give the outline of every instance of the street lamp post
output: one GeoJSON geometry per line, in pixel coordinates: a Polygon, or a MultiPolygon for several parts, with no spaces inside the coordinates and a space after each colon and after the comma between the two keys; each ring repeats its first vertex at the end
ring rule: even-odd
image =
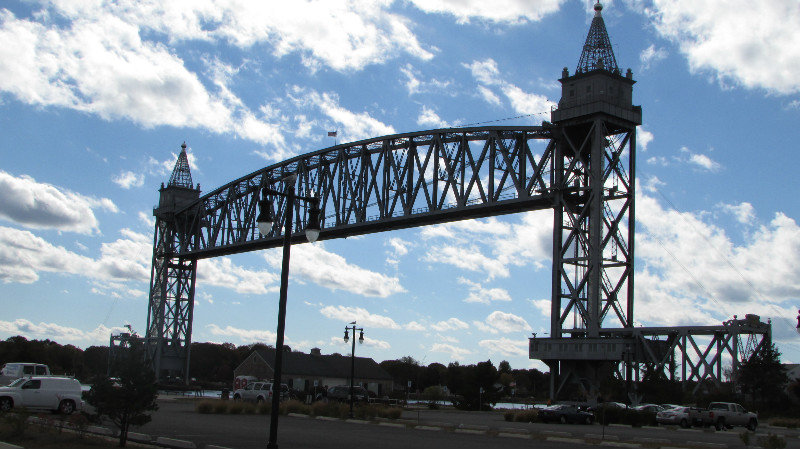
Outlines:
{"type": "Polygon", "coordinates": [[[299,200],[310,204],[309,218],[306,228],[306,236],[309,242],[314,243],[317,239],[320,231],[319,218],[319,202],[316,197],[295,196],[295,183],[297,174],[282,179],[286,185],[286,191],[282,192],[266,187],[262,188],[262,198],[259,202],[259,214],[256,220],[260,233],[265,236],[271,232],[274,224],[271,214],[271,207],[266,195],[277,195],[285,198],[284,209],[284,217],[285,223],[283,243],[283,251],[279,303],[278,323],[275,350],[274,374],[272,385],[272,403],[271,410],[268,449],[277,449],[277,434],[279,410],[281,391],[282,361],[287,300],[291,238],[293,223],[293,210],[295,202],[299,200]]]}
{"type": "Polygon", "coordinates": [[[348,343],[349,337],[348,331],[352,329],[353,336],[351,358],[351,374],[350,378],[349,403],[350,409],[349,413],[350,419],[354,417],[353,409],[354,395],[354,383],[355,361],[355,353],[356,331],[360,331],[359,343],[363,343],[364,339],[364,329],[355,327],[356,321],[349,323],[353,326],[346,326],[345,329],[344,341],[348,343]]]}

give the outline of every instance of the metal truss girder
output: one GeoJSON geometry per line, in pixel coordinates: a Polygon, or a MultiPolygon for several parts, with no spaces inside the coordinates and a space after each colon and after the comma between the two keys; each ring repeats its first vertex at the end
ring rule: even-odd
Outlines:
{"type": "MultiPolygon", "coordinates": [[[[489,127],[445,129],[388,136],[333,147],[291,159],[255,172],[207,194],[194,203],[175,213],[184,229],[177,230],[180,242],[176,255],[193,259],[211,257],[280,246],[283,231],[276,227],[271,235],[260,236],[256,224],[258,193],[262,187],[275,186],[288,174],[298,174],[296,189],[306,195],[313,193],[320,197],[322,214],[320,240],[465,219],[551,208],[553,204],[551,189],[552,162],[555,146],[550,141],[553,127],[489,127]],[[538,139],[548,141],[539,156],[532,147],[538,139]]],[[[292,206],[296,225],[291,237],[300,242],[308,211],[304,203],[292,206]]],[[[285,206],[279,199],[275,218],[278,223],[287,211],[285,206]]]]}

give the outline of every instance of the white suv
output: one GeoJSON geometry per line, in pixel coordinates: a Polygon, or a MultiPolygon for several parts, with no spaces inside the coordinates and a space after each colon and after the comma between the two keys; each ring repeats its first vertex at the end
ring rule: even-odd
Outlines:
{"type": "Polygon", "coordinates": [[[65,414],[69,414],[83,407],[81,386],[78,380],[69,377],[51,376],[34,376],[18,379],[6,387],[0,387],[0,412],[8,411],[16,407],[23,407],[29,409],[37,409],[52,410],[65,414]]]}
{"type": "MultiPolygon", "coordinates": [[[[272,383],[268,382],[258,382],[250,382],[243,388],[235,390],[233,397],[234,400],[241,400],[259,402],[271,400],[272,394],[272,383]]],[[[288,396],[289,390],[287,384],[281,384],[281,400],[285,400],[288,396]]]]}

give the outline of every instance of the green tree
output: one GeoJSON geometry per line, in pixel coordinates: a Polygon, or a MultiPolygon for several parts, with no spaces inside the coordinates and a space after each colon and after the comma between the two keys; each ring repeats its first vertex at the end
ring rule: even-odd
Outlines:
{"type": "Polygon", "coordinates": [[[144,360],[143,348],[132,347],[123,352],[115,360],[111,370],[112,378],[100,378],[93,386],[86,396],[86,401],[95,408],[95,418],[107,417],[120,429],[119,447],[125,447],[130,426],[140,426],[150,422],[151,418],[149,412],[159,409],[156,403],[157,391],[154,374],[144,360]]]}
{"type": "Polygon", "coordinates": [[[457,363],[451,363],[448,367],[448,387],[454,395],[454,404],[457,408],[471,410],[488,409],[496,403],[502,394],[502,388],[496,388],[495,384],[498,379],[498,371],[489,360],[475,365],[462,366],[457,363]]]}
{"type": "Polygon", "coordinates": [[[745,395],[749,394],[754,408],[758,403],[771,404],[779,404],[785,396],[785,387],[789,380],[785,367],[780,362],[780,352],[772,342],[763,347],[739,367],[738,378],[739,386],[745,395]]]}

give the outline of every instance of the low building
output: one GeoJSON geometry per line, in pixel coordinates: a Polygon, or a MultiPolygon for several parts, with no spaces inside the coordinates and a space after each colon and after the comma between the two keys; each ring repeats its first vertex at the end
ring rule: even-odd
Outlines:
{"type": "MultiPolygon", "coordinates": [[[[351,357],[338,354],[322,355],[320,349],[314,348],[308,353],[287,351],[283,353],[282,382],[286,384],[293,389],[308,393],[312,393],[321,389],[337,385],[349,385],[351,369],[351,357]]],[[[393,378],[371,358],[355,357],[355,369],[354,384],[363,386],[380,397],[387,395],[393,390],[393,378]]],[[[274,369],[275,349],[271,348],[254,349],[249,356],[234,370],[234,377],[245,376],[251,376],[261,379],[272,379],[274,375],[274,369]]]]}

